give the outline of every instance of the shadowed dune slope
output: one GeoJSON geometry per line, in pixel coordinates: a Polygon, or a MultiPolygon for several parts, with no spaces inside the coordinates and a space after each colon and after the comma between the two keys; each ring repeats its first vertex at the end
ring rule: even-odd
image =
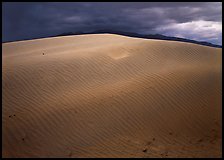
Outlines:
{"type": "Polygon", "coordinates": [[[3,106],[2,110],[3,140],[3,157],[221,157],[221,107],[222,85],[221,81],[222,49],[181,42],[177,42],[158,40],[151,40],[127,37],[110,34],[92,34],[86,35],[51,38],[7,43],[3,44],[2,62],[3,106]]]}

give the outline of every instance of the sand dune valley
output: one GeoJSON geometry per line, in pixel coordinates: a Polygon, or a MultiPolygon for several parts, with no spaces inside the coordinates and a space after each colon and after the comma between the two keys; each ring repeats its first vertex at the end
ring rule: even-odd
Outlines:
{"type": "Polygon", "coordinates": [[[2,117],[2,141],[2,151],[3,157],[221,157],[221,139],[222,83],[221,69],[222,63],[222,49],[189,43],[161,40],[154,40],[128,37],[112,34],[90,34],[83,35],[58,37],[3,43],[2,56],[2,117]]]}

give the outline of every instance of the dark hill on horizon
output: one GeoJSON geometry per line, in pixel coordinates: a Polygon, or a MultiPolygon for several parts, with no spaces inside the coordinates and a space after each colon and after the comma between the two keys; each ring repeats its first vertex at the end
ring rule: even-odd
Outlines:
{"type": "Polygon", "coordinates": [[[148,35],[141,34],[130,32],[117,31],[111,30],[96,30],[98,31],[88,32],[67,32],[57,35],[56,36],[56,37],[61,36],[79,35],[88,34],[114,34],[126,36],[130,37],[139,38],[152,39],[165,40],[176,41],[192,43],[202,45],[213,47],[220,48],[222,48],[222,46],[203,41],[199,41],[188,39],[176,37],[167,36],[159,34],[146,34],[148,35]]]}
{"type": "Polygon", "coordinates": [[[61,34],[51,36],[41,37],[34,38],[30,39],[24,39],[12,41],[2,41],[2,43],[6,43],[19,41],[28,40],[32,40],[42,38],[58,37],[63,36],[77,35],[92,34],[114,34],[131,37],[137,38],[152,39],[164,40],[175,41],[185,42],[197,44],[207,46],[218,48],[222,48],[222,46],[203,41],[199,41],[188,39],[176,37],[167,36],[160,34],[141,34],[132,32],[128,32],[112,30],[95,30],[97,31],[85,32],[65,32],[61,34]]]}

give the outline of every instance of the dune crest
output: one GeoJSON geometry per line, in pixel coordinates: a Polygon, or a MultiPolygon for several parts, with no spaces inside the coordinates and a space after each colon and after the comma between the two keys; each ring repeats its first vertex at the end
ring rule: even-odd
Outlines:
{"type": "Polygon", "coordinates": [[[70,36],[7,43],[3,44],[2,63],[3,105],[2,112],[3,138],[3,157],[221,157],[221,128],[222,68],[222,49],[181,42],[142,39],[108,34],[94,34],[90,35],[70,36]]]}

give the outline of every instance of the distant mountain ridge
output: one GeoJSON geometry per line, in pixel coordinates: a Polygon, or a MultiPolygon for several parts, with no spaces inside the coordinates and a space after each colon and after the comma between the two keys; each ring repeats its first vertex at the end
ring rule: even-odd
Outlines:
{"type": "Polygon", "coordinates": [[[88,32],[66,32],[55,36],[64,36],[75,35],[92,34],[114,34],[126,36],[130,37],[141,38],[150,39],[167,40],[176,41],[192,43],[202,45],[213,47],[219,48],[223,48],[221,47],[223,46],[214,44],[208,42],[200,41],[199,41],[188,39],[176,37],[167,36],[159,34],[146,34],[148,35],[141,34],[130,32],[117,31],[111,30],[96,30],[98,31],[88,32]]]}
{"type": "Polygon", "coordinates": [[[7,43],[19,41],[30,40],[38,39],[43,38],[57,37],[62,36],[76,35],[93,34],[114,34],[131,37],[137,38],[152,39],[165,40],[176,41],[192,43],[201,45],[213,47],[218,48],[222,48],[222,46],[220,45],[213,44],[208,42],[200,41],[199,41],[188,39],[176,37],[167,36],[159,34],[147,34],[147,35],[130,32],[117,31],[113,30],[95,30],[97,31],[85,32],[65,32],[61,34],[50,36],[39,37],[35,38],[23,39],[11,41],[2,41],[2,43],[7,43]]]}

